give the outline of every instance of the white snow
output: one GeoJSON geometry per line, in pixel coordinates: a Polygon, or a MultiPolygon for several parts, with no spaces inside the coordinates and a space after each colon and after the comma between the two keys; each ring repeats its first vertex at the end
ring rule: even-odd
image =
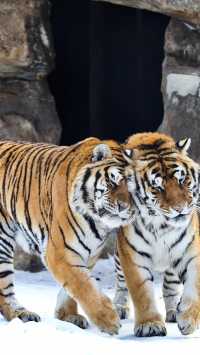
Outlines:
{"type": "Polygon", "coordinates": [[[185,96],[189,94],[194,95],[199,95],[200,97],[200,77],[196,75],[180,74],[179,74],[172,73],[167,76],[167,94],[169,99],[173,95],[171,94],[176,93],[181,96],[185,96]]]}
{"type": "MultiPolygon", "coordinates": [[[[56,301],[56,297],[59,287],[47,271],[34,274],[26,272],[16,271],[16,290],[17,296],[20,302],[29,309],[39,313],[43,320],[39,323],[30,322],[24,323],[18,319],[8,322],[0,316],[0,348],[2,354],[42,354],[93,355],[126,355],[145,354],[155,352],[169,355],[169,350],[173,353],[180,352],[183,354],[194,353],[195,350],[199,352],[200,346],[200,331],[196,331],[192,336],[182,336],[179,331],[176,324],[167,324],[167,329],[168,333],[167,337],[137,338],[133,336],[133,319],[122,321],[122,326],[118,336],[110,336],[101,332],[91,324],[89,330],[83,330],[71,324],[54,319],[53,313],[56,301]]],[[[100,286],[105,293],[113,298],[114,288],[114,271],[113,258],[106,260],[100,260],[97,264],[94,270],[94,275],[99,281],[100,286]]],[[[164,311],[160,287],[156,283],[156,294],[159,306],[162,312],[164,311]]]]}

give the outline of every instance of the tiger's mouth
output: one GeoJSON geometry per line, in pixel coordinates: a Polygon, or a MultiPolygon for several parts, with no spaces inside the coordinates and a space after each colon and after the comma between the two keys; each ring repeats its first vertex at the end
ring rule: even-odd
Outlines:
{"type": "Polygon", "coordinates": [[[103,207],[99,209],[98,212],[99,217],[104,218],[102,217],[107,217],[113,220],[117,220],[121,222],[121,225],[129,224],[133,222],[135,217],[135,211],[131,208],[127,208],[127,210],[120,212],[118,212],[108,208],[103,207]]]}
{"type": "Polygon", "coordinates": [[[169,219],[174,220],[178,220],[176,221],[186,218],[191,215],[191,213],[193,210],[193,208],[188,208],[187,210],[179,212],[178,211],[174,211],[170,213],[171,212],[167,213],[165,211],[164,215],[169,219]]]}

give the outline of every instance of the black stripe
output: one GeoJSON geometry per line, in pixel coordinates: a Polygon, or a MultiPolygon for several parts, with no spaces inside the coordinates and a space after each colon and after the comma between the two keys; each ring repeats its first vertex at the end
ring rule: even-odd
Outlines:
{"type": "Polygon", "coordinates": [[[7,298],[5,297],[10,297],[16,295],[12,292],[7,294],[5,294],[1,292],[0,291],[0,296],[4,297],[7,298]]]}
{"type": "MultiPolygon", "coordinates": [[[[2,249],[2,247],[4,251],[9,254],[10,253],[10,249],[8,249],[8,248],[3,242],[1,238],[0,239],[0,252],[2,249]]],[[[12,252],[11,253],[12,255],[12,252]]]]}
{"type": "Polygon", "coordinates": [[[150,243],[144,236],[141,232],[137,227],[138,226],[134,225],[134,229],[136,234],[147,244],[150,245],[150,243]]]}
{"type": "Polygon", "coordinates": [[[88,180],[91,175],[91,170],[88,168],[87,168],[83,177],[83,179],[81,187],[82,195],[84,203],[87,203],[88,201],[88,192],[86,186],[86,184],[88,180]]]}
{"type": "Polygon", "coordinates": [[[183,283],[185,282],[185,278],[189,264],[198,256],[194,256],[190,258],[186,263],[184,270],[182,270],[182,271],[179,275],[180,279],[183,283]]]}
{"type": "MultiPolygon", "coordinates": [[[[2,258],[0,255],[0,264],[5,264],[3,263],[8,264],[13,264],[13,261],[7,261],[9,260],[2,258]]],[[[1,255],[2,253],[3,252],[0,253],[1,255]]]]}
{"type": "Polygon", "coordinates": [[[138,268],[144,269],[145,270],[149,272],[151,280],[153,281],[154,279],[153,275],[151,271],[148,267],[136,264],[138,268]]]}
{"type": "Polygon", "coordinates": [[[194,168],[189,169],[191,170],[191,173],[194,181],[196,182],[195,172],[194,168]]]}
{"type": "Polygon", "coordinates": [[[167,271],[165,271],[165,274],[169,276],[175,276],[174,273],[167,271]]]}
{"type": "Polygon", "coordinates": [[[1,272],[0,273],[0,278],[4,278],[14,273],[13,271],[9,270],[1,272]]]}
{"type": "Polygon", "coordinates": [[[147,164],[146,168],[149,169],[150,169],[154,166],[156,162],[155,161],[151,161],[147,164]]]}
{"type": "Polygon", "coordinates": [[[175,268],[179,265],[182,260],[182,258],[177,258],[173,263],[173,267],[175,268]]]}
{"type": "Polygon", "coordinates": [[[188,227],[186,227],[186,229],[181,233],[179,237],[169,248],[171,250],[178,244],[181,242],[186,235],[187,233],[188,227]]]}
{"type": "Polygon", "coordinates": [[[173,289],[172,288],[167,286],[168,285],[163,284],[163,288],[166,290],[173,291],[173,289]]]}
{"type": "Polygon", "coordinates": [[[164,282],[165,283],[174,285],[172,284],[180,284],[181,282],[177,280],[172,281],[168,281],[165,277],[164,282]]]}
{"type": "Polygon", "coordinates": [[[1,250],[0,253],[2,255],[9,259],[12,260],[12,256],[4,251],[1,250]]]}
{"type": "Polygon", "coordinates": [[[98,170],[95,175],[94,190],[96,194],[97,189],[97,185],[98,181],[101,177],[101,173],[98,171],[100,170],[98,170]]]}
{"type": "Polygon", "coordinates": [[[179,295],[179,293],[174,293],[176,294],[171,294],[165,295],[164,293],[163,297],[164,295],[164,298],[174,297],[179,295]]]}
{"type": "Polygon", "coordinates": [[[73,230],[75,235],[79,242],[82,246],[89,254],[90,256],[91,251],[83,242],[80,238],[79,234],[78,233],[75,228],[71,222],[69,218],[68,217],[68,222],[72,230],[73,230]]]}
{"type": "Polygon", "coordinates": [[[3,290],[5,290],[11,287],[14,287],[14,284],[12,283],[11,282],[8,286],[3,288],[3,290]]]}
{"type": "Polygon", "coordinates": [[[157,150],[161,145],[165,143],[165,141],[161,139],[159,139],[152,144],[141,144],[137,147],[138,149],[147,150],[157,150]]]}
{"type": "Polygon", "coordinates": [[[152,259],[152,256],[148,253],[138,250],[135,246],[128,241],[126,237],[125,239],[130,248],[132,249],[138,254],[149,259],[152,259]]]}
{"type": "Polygon", "coordinates": [[[13,253],[14,249],[13,245],[1,236],[0,235],[0,240],[3,241],[3,244],[4,242],[7,246],[7,248],[8,246],[13,253]]]}
{"type": "Polygon", "coordinates": [[[94,220],[88,215],[84,215],[85,220],[88,222],[89,226],[95,237],[95,238],[101,240],[99,241],[103,241],[103,240],[99,234],[99,233],[96,227],[94,220]]]}
{"type": "Polygon", "coordinates": [[[68,244],[65,239],[64,233],[61,227],[59,225],[59,229],[62,236],[65,248],[66,248],[71,251],[77,255],[83,260],[83,259],[82,255],[68,244]]]}
{"type": "MultiPolygon", "coordinates": [[[[72,162],[73,164],[74,156],[69,163],[67,168],[66,175],[66,179],[67,183],[66,186],[66,197],[67,207],[71,217],[75,224],[79,229],[83,236],[85,236],[85,234],[83,230],[75,218],[70,206],[69,201],[69,192],[70,190],[68,188],[69,176],[71,168],[72,162]]],[[[74,227],[73,227],[71,223],[70,224],[71,226],[76,234],[77,234],[74,227]]],[[[68,219],[69,221],[69,216],[68,219]]]]}

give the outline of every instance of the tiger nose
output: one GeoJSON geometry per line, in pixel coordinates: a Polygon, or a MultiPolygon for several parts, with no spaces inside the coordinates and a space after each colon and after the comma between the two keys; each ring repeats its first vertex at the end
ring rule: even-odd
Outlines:
{"type": "Polygon", "coordinates": [[[118,201],[117,203],[118,207],[118,211],[121,212],[127,209],[128,207],[128,203],[127,203],[123,201],[118,201]]]}

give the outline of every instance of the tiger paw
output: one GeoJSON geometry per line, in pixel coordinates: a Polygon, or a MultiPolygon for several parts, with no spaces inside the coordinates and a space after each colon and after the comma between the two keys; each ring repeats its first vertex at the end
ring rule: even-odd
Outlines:
{"type": "Polygon", "coordinates": [[[63,319],[61,319],[67,322],[69,322],[83,329],[87,329],[89,326],[89,324],[87,320],[84,316],[78,314],[76,315],[69,315],[65,317],[67,318],[63,319]]]}
{"type": "Polygon", "coordinates": [[[166,336],[167,333],[166,328],[163,322],[159,321],[148,321],[148,322],[136,325],[134,331],[135,336],[140,337],[145,337],[162,336],[166,336]]]}
{"type": "Polygon", "coordinates": [[[178,327],[180,331],[183,335],[187,335],[191,334],[198,328],[200,319],[200,306],[197,302],[192,304],[188,307],[187,308],[183,302],[177,306],[177,312],[176,316],[178,327]]]}
{"type": "Polygon", "coordinates": [[[118,334],[118,333],[120,326],[120,320],[118,315],[112,303],[108,297],[104,296],[101,299],[101,306],[96,308],[95,313],[91,317],[92,320],[98,328],[102,331],[107,333],[111,335],[118,334]]]}
{"type": "Polygon", "coordinates": [[[178,327],[180,331],[183,335],[188,335],[193,333],[198,327],[198,322],[197,317],[192,317],[194,316],[190,315],[185,316],[184,313],[177,313],[177,321],[178,327]]]}
{"type": "Polygon", "coordinates": [[[35,322],[40,322],[41,320],[40,316],[39,315],[35,313],[30,311],[25,310],[21,312],[18,316],[19,320],[20,319],[24,322],[34,321],[35,322]]]}
{"type": "Polygon", "coordinates": [[[193,333],[197,328],[196,324],[192,321],[194,320],[179,320],[178,323],[178,327],[180,331],[183,335],[188,335],[193,333]]]}
{"type": "Polygon", "coordinates": [[[176,323],[176,310],[171,310],[167,312],[166,315],[166,322],[172,323],[176,323]]]}
{"type": "Polygon", "coordinates": [[[119,304],[115,304],[115,307],[116,309],[120,319],[122,320],[127,319],[129,318],[130,310],[128,306],[126,304],[126,306],[119,304]]]}

